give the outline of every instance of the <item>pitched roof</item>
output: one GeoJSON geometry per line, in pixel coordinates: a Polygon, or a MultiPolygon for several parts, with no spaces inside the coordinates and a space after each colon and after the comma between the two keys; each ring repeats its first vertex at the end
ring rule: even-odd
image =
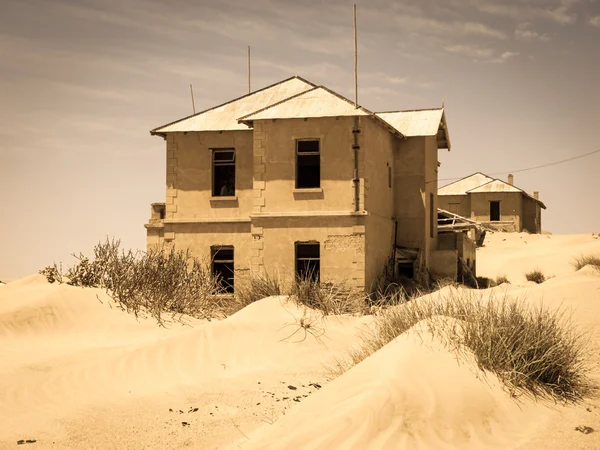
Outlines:
{"type": "Polygon", "coordinates": [[[525,192],[518,188],[503,181],[497,179],[493,179],[493,180],[474,188],[467,191],[467,193],[480,193],[503,192],[525,192]]]}
{"type": "Polygon", "coordinates": [[[521,193],[525,196],[538,203],[543,209],[547,209],[545,205],[542,201],[533,197],[523,190],[515,186],[498,179],[492,178],[480,172],[478,172],[472,175],[445,186],[438,190],[438,195],[466,195],[476,193],[507,193],[512,192],[521,193]]]}
{"type": "Polygon", "coordinates": [[[277,103],[303,92],[313,89],[315,85],[300,77],[295,76],[223,104],[206,110],[154,129],[149,133],[160,135],[171,132],[205,131],[248,130],[246,125],[238,122],[238,118],[277,103]]]}
{"type": "Polygon", "coordinates": [[[444,108],[438,108],[432,109],[405,111],[386,112],[376,113],[376,115],[388,123],[406,137],[429,136],[438,136],[438,148],[446,148],[450,149],[450,141],[445,117],[444,108]]]}
{"type": "Polygon", "coordinates": [[[334,92],[322,86],[317,86],[312,89],[297,94],[291,97],[239,118],[239,122],[249,124],[255,120],[274,119],[307,118],[329,117],[352,116],[368,116],[374,114],[360,106],[355,107],[353,102],[334,92]]]}
{"type": "Polygon", "coordinates": [[[442,187],[438,191],[438,195],[467,195],[467,192],[489,182],[495,180],[480,172],[471,175],[454,182],[442,187]]]}

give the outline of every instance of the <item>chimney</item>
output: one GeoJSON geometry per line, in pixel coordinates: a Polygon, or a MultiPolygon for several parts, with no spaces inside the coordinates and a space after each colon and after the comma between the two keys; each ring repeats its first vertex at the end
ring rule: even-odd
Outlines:
{"type": "Polygon", "coordinates": [[[514,179],[513,174],[509,174],[508,177],[508,184],[513,185],[513,181],[514,179]]]}
{"type": "Polygon", "coordinates": [[[534,191],[533,194],[534,199],[539,200],[539,191],[534,191]]]}

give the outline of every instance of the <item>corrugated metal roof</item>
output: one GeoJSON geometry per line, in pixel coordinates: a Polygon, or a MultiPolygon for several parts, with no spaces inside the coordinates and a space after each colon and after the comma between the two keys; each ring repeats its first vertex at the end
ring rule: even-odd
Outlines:
{"type": "Polygon", "coordinates": [[[520,189],[514,186],[500,180],[496,179],[491,181],[472,189],[468,190],[467,193],[487,193],[510,192],[525,192],[520,189]]]}
{"type": "Polygon", "coordinates": [[[359,116],[374,115],[362,107],[355,108],[354,103],[347,99],[322,86],[318,86],[308,91],[301,93],[260,110],[254,112],[244,117],[239,118],[240,122],[248,123],[255,120],[274,119],[307,118],[348,116],[359,116]]]}
{"type": "Polygon", "coordinates": [[[440,109],[423,110],[390,112],[376,113],[376,115],[386,121],[406,137],[427,136],[435,136],[438,132],[444,111],[441,107],[440,109]]]}
{"type": "Polygon", "coordinates": [[[494,180],[493,178],[487,176],[480,172],[474,174],[452,183],[440,188],[438,191],[438,195],[467,195],[467,191],[469,191],[494,180]]]}
{"type": "Polygon", "coordinates": [[[297,94],[313,89],[315,85],[299,77],[295,76],[271,86],[202,112],[152,130],[150,134],[161,134],[171,132],[210,131],[239,130],[248,130],[248,126],[238,122],[238,119],[253,112],[278,103],[297,94]]]}

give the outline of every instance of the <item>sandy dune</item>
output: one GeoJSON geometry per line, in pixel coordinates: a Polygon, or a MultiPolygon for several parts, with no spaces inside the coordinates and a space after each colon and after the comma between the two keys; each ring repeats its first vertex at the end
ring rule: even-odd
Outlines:
{"type": "MultiPolygon", "coordinates": [[[[509,448],[529,449],[600,448],[600,403],[594,398],[581,405],[567,407],[524,398],[512,399],[492,374],[483,375],[469,357],[460,360],[426,332],[409,331],[332,382],[327,369],[359,342],[358,336],[372,326],[373,318],[336,317],[325,319],[278,296],[259,301],[223,321],[209,322],[185,318],[184,323],[172,321],[163,329],[150,318],[137,318],[122,311],[100,290],[50,284],[37,275],[8,283],[0,291],[0,448],[15,448],[19,439],[35,439],[35,448],[105,449],[170,448],[282,448],[351,448],[464,449],[509,448]],[[302,316],[311,322],[311,334],[297,326],[302,316]],[[590,435],[574,431],[578,425],[595,429],[590,435]]],[[[477,292],[486,298],[508,294],[553,307],[561,305],[572,310],[574,320],[590,332],[592,375],[600,382],[600,273],[588,267],[576,272],[571,265],[572,258],[582,253],[600,252],[600,240],[590,235],[556,236],[498,233],[489,235],[478,255],[478,273],[490,277],[506,275],[513,284],[477,292]],[[525,281],[523,273],[535,267],[554,277],[539,285],[525,281]]]]}

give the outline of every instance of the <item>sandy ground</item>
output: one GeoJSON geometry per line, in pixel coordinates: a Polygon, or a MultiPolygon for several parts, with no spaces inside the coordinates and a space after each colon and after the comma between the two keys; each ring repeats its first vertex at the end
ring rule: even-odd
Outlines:
{"type": "MultiPolygon", "coordinates": [[[[600,400],[593,398],[573,407],[524,398],[512,399],[492,374],[483,374],[469,358],[459,359],[425,331],[410,331],[334,380],[329,369],[360,341],[358,336],[372,328],[373,317],[323,317],[295,306],[282,297],[273,297],[258,302],[223,321],[207,322],[187,318],[158,327],[152,318],[135,317],[121,310],[100,290],[48,284],[42,276],[35,275],[6,284],[0,291],[0,448],[110,449],[172,448],[291,449],[297,448],[516,449],[600,449],[600,400]],[[588,435],[574,430],[581,425],[595,430],[588,435]],[[310,323],[309,333],[298,326],[301,319],[310,323]],[[18,440],[36,440],[31,444],[17,445],[18,440]]],[[[600,384],[600,274],[588,267],[576,272],[570,262],[581,253],[600,253],[600,238],[591,235],[555,236],[497,233],[487,236],[485,246],[478,250],[478,275],[492,277],[507,276],[511,283],[475,293],[490,297],[508,294],[551,307],[561,306],[572,311],[573,319],[590,333],[592,375],[600,384]],[[524,273],[536,267],[552,278],[540,285],[525,281],[524,273]]]]}

